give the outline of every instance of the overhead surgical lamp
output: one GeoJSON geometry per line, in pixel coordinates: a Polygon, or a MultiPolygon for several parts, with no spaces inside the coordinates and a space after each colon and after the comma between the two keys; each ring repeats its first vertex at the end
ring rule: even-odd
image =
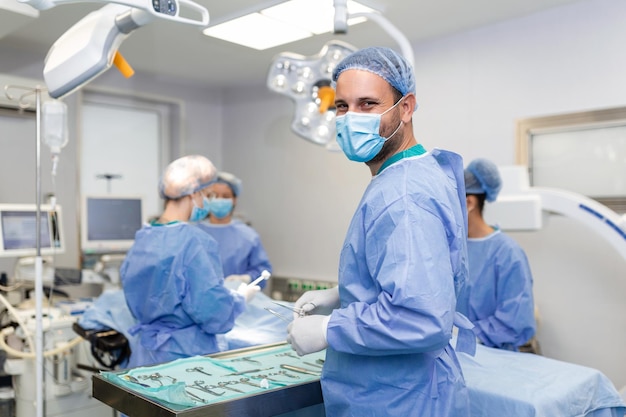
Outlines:
{"type": "MultiPolygon", "coordinates": [[[[115,0],[101,2],[114,4],[107,4],[100,9],[90,13],[65,32],[52,46],[45,59],[44,76],[49,95],[55,99],[70,93],[92,80],[115,64],[126,77],[132,75],[132,69],[118,52],[121,43],[135,30],[159,18],[206,28],[210,20],[208,10],[190,0],[115,0]],[[180,17],[180,6],[188,7],[199,13],[198,19],[180,17]]],[[[45,10],[61,4],[76,3],[76,0],[19,0],[39,10],[45,10]]]]}
{"type": "Polygon", "coordinates": [[[335,123],[334,90],[331,86],[331,79],[332,73],[337,64],[346,56],[357,49],[353,46],[339,41],[332,41],[325,44],[319,54],[308,57],[288,52],[279,54],[274,60],[270,69],[267,80],[267,85],[270,90],[289,96],[295,102],[295,112],[291,127],[296,134],[319,145],[332,147],[335,140],[335,123]]]}
{"type": "MultiPolygon", "coordinates": [[[[339,41],[329,41],[316,56],[307,56],[286,52],[277,55],[272,62],[267,79],[267,86],[270,90],[290,97],[295,102],[295,110],[291,128],[296,134],[316,144],[324,146],[329,150],[336,151],[340,149],[336,141],[334,90],[331,85],[332,72],[338,63],[357,48],[347,43],[339,41]]],[[[348,19],[364,17],[378,23],[400,46],[403,56],[412,66],[414,62],[413,51],[406,37],[386,19],[377,12],[348,13],[347,0],[335,0],[334,33],[347,33],[348,19]]]]}

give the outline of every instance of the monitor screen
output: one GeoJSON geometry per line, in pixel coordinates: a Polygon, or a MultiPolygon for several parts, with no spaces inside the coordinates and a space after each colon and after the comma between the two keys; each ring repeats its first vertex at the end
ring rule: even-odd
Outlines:
{"type": "MultiPolygon", "coordinates": [[[[0,204],[0,257],[21,257],[37,255],[37,207],[33,204],[0,204]]],[[[54,210],[48,205],[40,205],[40,234],[39,247],[41,255],[52,255],[64,252],[64,247],[61,230],[61,207],[57,205],[54,210]]]]}
{"type": "Polygon", "coordinates": [[[83,253],[108,253],[125,252],[132,246],[136,233],[142,226],[142,199],[138,197],[116,196],[88,196],[83,199],[83,206],[81,216],[81,244],[83,253]]]}

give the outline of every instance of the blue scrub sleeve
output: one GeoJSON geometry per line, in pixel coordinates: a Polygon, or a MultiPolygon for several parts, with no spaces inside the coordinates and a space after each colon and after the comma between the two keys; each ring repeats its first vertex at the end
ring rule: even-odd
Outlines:
{"type": "MultiPolygon", "coordinates": [[[[346,271],[340,271],[340,283],[343,273],[361,280],[360,285],[376,285],[380,290],[377,298],[371,301],[363,300],[346,303],[352,297],[348,294],[341,293],[342,308],[333,312],[328,327],[327,337],[331,348],[341,352],[363,355],[384,355],[428,352],[442,348],[448,344],[451,337],[455,308],[455,292],[450,250],[446,237],[446,229],[438,215],[414,204],[399,200],[388,208],[366,233],[365,247],[368,270],[358,270],[359,266],[352,264],[345,265],[346,271]]],[[[348,286],[340,291],[356,291],[358,286],[351,287],[348,281],[348,286]]],[[[344,251],[354,251],[359,248],[344,247],[344,251]]],[[[347,255],[355,259],[357,254],[347,255]]]]}

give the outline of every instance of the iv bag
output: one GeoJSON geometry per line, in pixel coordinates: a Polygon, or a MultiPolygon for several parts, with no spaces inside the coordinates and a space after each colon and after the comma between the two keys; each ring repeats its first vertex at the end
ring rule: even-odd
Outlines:
{"type": "Polygon", "coordinates": [[[45,101],[42,106],[42,135],[47,146],[49,146],[53,154],[58,154],[63,147],[68,143],[67,122],[67,106],[64,102],[57,100],[52,100],[48,101],[45,101]]]}

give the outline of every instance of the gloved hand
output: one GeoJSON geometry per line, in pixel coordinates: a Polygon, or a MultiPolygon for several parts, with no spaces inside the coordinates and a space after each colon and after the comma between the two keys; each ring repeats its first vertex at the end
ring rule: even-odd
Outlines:
{"type": "Polygon", "coordinates": [[[246,303],[247,303],[251,301],[254,297],[260,290],[260,286],[256,285],[252,286],[248,286],[247,284],[243,283],[241,283],[237,290],[237,294],[238,293],[245,297],[246,303]]]}
{"type": "Polygon", "coordinates": [[[233,281],[242,282],[246,284],[250,283],[251,281],[251,276],[247,274],[243,274],[239,275],[237,274],[233,274],[228,276],[225,278],[225,281],[233,281]]]}
{"type": "Polygon", "coordinates": [[[286,340],[296,352],[300,356],[319,351],[325,349],[328,345],[326,337],[327,329],[330,316],[318,315],[311,315],[298,318],[292,321],[287,328],[288,335],[286,340]]]}
{"type": "MultiPolygon", "coordinates": [[[[294,308],[301,308],[305,313],[327,315],[340,306],[340,303],[338,287],[328,289],[308,291],[303,294],[295,303],[294,308]]],[[[298,318],[298,314],[294,312],[294,318],[298,318]]]]}

